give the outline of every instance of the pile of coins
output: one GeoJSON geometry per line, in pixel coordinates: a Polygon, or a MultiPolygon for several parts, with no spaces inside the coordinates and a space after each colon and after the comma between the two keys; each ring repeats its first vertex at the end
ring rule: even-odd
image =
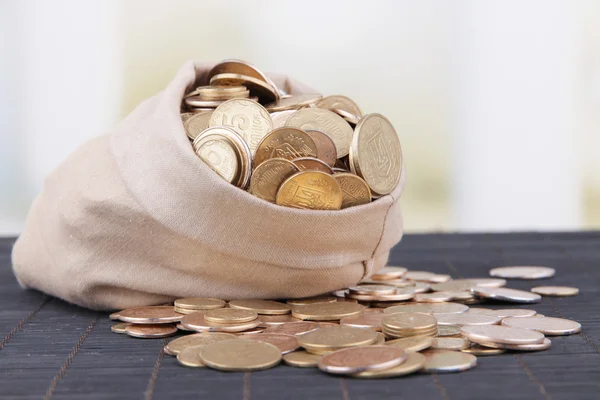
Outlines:
{"type": "Polygon", "coordinates": [[[336,210],[369,203],[374,199],[390,193],[399,182],[402,166],[402,154],[398,136],[389,120],[380,114],[363,114],[358,106],[348,97],[338,95],[323,97],[318,93],[288,94],[254,66],[239,60],[225,60],[215,66],[208,74],[209,86],[201,86],[184,96],[181,115],[185,130],[197,156],[226,181],[268,202],[295,208],[321,210],[336,210]]]}
{"type": "Polygon", "coordinates": [[[177,357],[179,364],[188,367],[206,367],[226,371],[248,371],[272,368],[283,362],[291,367],[318,368],[326,373],[361,378],[386,378],[402,376],[417,372],[456,372],[474,368],[478,357],[514,352],[547,350],[552,344],[548,336],[576,334],[582,328],[578,322],[562,318],[546,317],[529,308],[512,308],[494,309],[469,306],[492,299],[512,304],[525,304],[541,301],[541,296],[571,296],[577,294],[578,289],[561,286],[534,287],[531,292],[505,288],[508,279],[539,279],[553,276],[555,271],[546,267],[505,267],[491,271],[492,278],[453,279],[449,276],[422,271],[410,271],[402,267],[388,266],[379,271],[368,280],[356,286],[318,297],[280,301],[251,299],[226,301],[212,298],[185,298],[176,300],[174,305],[132,308],[111,314],[110,318],[122,321],[111,328],[113,332],[140,338],[163,338],[179,333],[183,335],[165,344],[164,353],[177,357]]]}

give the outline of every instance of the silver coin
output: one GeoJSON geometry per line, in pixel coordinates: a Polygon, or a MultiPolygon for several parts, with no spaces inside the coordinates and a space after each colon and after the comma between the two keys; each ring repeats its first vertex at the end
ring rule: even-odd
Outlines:
{"type": "Polygon", "coordinates": [[[561,318],[548,317],[542,318],[534,317],[520,318],[516,318],[507,318],[502,321],[502,325],[503,325],[515,328],[537,331],[549,336],[569,335],[577,333],[581,331],[581,324],[575,321],[561,318]]]}
{"type": "Polygon", "coordinates": [[[540,279],[549,278],[555,275],[555,271],[553,268],[538,266],[511,266],[507,267],[501,267],[490,269],[490,275],[494,277],[513,279],[540,279]]]}
{"type": "Polygon", "coordinates": [[[461,330],[462,335],[471,341],[480,344],[491,342],[494,343],[517,344],[516,345],[541,343],[545,336],[539,332],[499,325],[490,325],[488,326],[464,326],[461,330]]]}
{"type": "Polygon", "coordinates": [[[486,298],[503,301],[518,303],[536,303],[541,301],[541,296],[537,294],[525,291],[515,289],[503,288],[476,287],[471,290],[476,296],[486,298]]]}

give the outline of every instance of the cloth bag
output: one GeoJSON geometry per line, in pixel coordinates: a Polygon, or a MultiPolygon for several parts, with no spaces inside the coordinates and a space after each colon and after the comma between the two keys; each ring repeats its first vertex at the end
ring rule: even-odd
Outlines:
{"type": "MultiPolygon", "coordinates": [[[[180,116],[180,105],[184,92],[206,83],[210,64],[187,62],[165,90],[144,101],[111,132],[84,143],[48,176],[42,191],[31,206],[24,229],[12,251],[13,270],[22,287],[36,289],[84,307],[100,310],[109,310],[164,303],[183,297],[215,297],[225,299],[256,298],[296,298],[317,295],[353,285],[385,265],[391,248],[402,238],[402,223],[399,200],[405,181],[404,171],[398,185],[393,192],[369,204],[336,211],[317,211],[288,208],[266,202],[224,181],[195,155],[184,130],[180,116]]],[[[315,91],[284,76],[270,75],[278,85],[291,94],[315,91]]]]}

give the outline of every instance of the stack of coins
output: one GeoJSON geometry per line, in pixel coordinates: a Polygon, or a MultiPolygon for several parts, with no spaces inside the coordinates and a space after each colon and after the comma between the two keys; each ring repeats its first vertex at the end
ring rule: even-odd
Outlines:
{"type": "Polygon", "coordinates": [[[295,208],[321,210],[336,210],[368,203],[391,192],[399,182],[402,166],[402,152],[398,136],[389,120],[380,114],[363,114],[358,106],[348,97],[336,95],[323,98],[319,93],[288,94],[254,66],[240,60],[225,60],[215,66],[208,74],[209,85],[199,87],[184,96],[181,115],[185,130],[197,156],[226,181],[268,202],[295,208]]]}
{"type": "Polygon", "coordinates": [[[382,324],[383,328],[382,331],[386,339],[392,339],[415,336],[431,336],[433,337],[437,335],[437,319],[431,315],[419,313],[395,313],[387,316],[383,319],[382,324]]]}

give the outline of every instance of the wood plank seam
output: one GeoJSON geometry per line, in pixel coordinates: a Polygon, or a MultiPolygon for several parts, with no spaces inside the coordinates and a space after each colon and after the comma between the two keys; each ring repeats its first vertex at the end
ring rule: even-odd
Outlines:
{"type": "Polygon", "coordinates": [[[340,388],[342,395],[342,399],[345,400],[351,400],[350,395],[345,378],[339,378],[340,384],[340,388]]]}
{"type": "Polygon", "coordinates": [[[42,308],[46,306],[52,299],[50,296],[45,295],[39,305],[17,324],[17,326],[10,331],[4,338],[0,343],[0,352],[12,338],[16,334],[21,331],[24,325],[31,321],[42,308]]]}
{"type": "Polygon", "coordinates": [[[533,372],[526,364],[522,358],[519,354],[513,354],[514,358],[519,362],[519,364],[526,374],[531,382],[537,385],[539,392],[546,398],[544,399],[550,400],[551,398],[550,394],[547,391],[545,387],[537,378],[533,372]]]}
{"type": "Polygon", "coordinates": [[[243,400],[250,400],[251,394],[251,372],[246,372],[244,373],[243,382],[243,400]]]}
{"type": "Polygon", "coordinates": [[[450,400],[447,389],[441,382],[439,379],[438,374],[432,371],[431,375],[433,379],[434,383],[440,392],[441,397],[445,400],[450,400]]]}
{"type": "Polygon", "coordinates": [[[167,345],[168,341],[166,338],[162,340],[162,346],[160,346],[159,352],[150,378],[145,392],[145,400],[151,400],[154,393],[154,389],[162,363],[165,354],[164,351],[164,347],[167,345]]]}

